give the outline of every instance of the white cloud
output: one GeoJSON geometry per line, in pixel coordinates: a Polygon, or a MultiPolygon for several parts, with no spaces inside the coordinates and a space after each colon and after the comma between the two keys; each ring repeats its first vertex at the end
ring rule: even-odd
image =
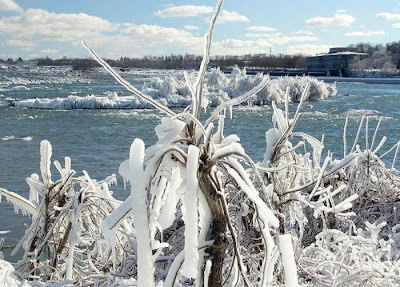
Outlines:
{"type": "Polygon", "coordinates": [[[348,32],[344,34],[344,36],[349,37],[363,37],[378,36],[385,35],[385,32],[381,30],[379,31],[358,31],[348,32]]]}
{"type": "MultiPolygon", "coordinates": [[[[119,57],[123,55],[129,56],[162,55],[184,51],[190,53],[201,54],[203,50],[204,37],[200,36],[195,36],[188,30],[165,27],[154,25],[136,25],[128,23],[112,23],[107,20],[81,13],[77,14],[53,13],[40,9],[29,9],[16,16],[0,18],[0,33],[5,39],[4,44],[22,49],[37,47],[36,53],[50,53],[54,56],[84,54],[84,50],[80,45],[80,40],[86,40],[93,46],[98,48],[98,52],[105,57],[119,57]],[[56,45],[57,52],[53,50],[45,50],[49,43],[53,43],[52,48],[56,45]]],[[[194,25],[188,27],[194,30],[194,25]]]]}
{"type": "Polygon", "coordinates": [[[275,38],[284,36],[284,34],[280,32],[275,32],[277,33],[247,33],[246,32],[245,37],[252,38],[275,38]]]}
{"type": "Polygon", "coordinates": [[[333,17],[319,17],[321,16],[311,18],[307,20],[306,21],[306,25],[309,26],[350,26],[355,21],[355,17],[352,16],[348,14],[340,13],[340,9],[339,11],[337,11],[333,17]]]}
{"type": "Polygon", "coordinates": [[[342,14],[347,13],[347,10],[343,9],[340,9],[335,12],[337,13],[341,13],[342,14]]]}
{"type": "Polygon", "coordinates": [[[272,27],[266,26],[250,26],[252,27],[248,27],[247,30],[257,32],[273,32],[277,30],[277,29],[272,27]]]}
{"type": "Polygon", "coordinates": [[[211,46],[211,51],[213,55],[239,55],[259,53],[266,53],[271,46],[272,48],[272,44],[267,41],[268,40],[261,39],[253,41],[251,40],[229,39],[224,40],[213,43],[212,48],[211,46]]]}
{"type": "Polygon", "coordinates": [[[184,29],[189,30],[197,30],[200,28],[197,26],[190,25],[186,25],[185,24],[184,29]]]}
{"type": "Polygon", "coordinates": [[[193,17],[198,16],[202,14],[209,14],[213,12],[213,7],[209,6],[186,5],[185,5],[180,5],[182,6],[174,6],[161,10],[159,10],[154,14],[158,16],[166,18],[169,17],[193,17]]]}
{"type": "Polygon", "coordinates": [[[319,38],[315,36],[311,35],[306,35],[288,36],[278,32],[279,33],[268,33],[260,34],[262,33],[255,34],[249,33],[245,34],[246,37],[253,38],[259,38],[264,39],[273,44],[278,45],[282,45],[295,42],[306,42],[315,41],[319,40],[319,38]]]}
{"type": "Polygon", "coordinates": [[[6,44],[10,46],[15,46],[24,49],[30,49],[36,46],[34,42],[33,41],[20,39],[21,40],[15,39],[10,39],[6,41],[6,44]]]}
{"type": "Polygon", "coordinates": [[[10,17],[6,17],[0,20],[0,33],[9,35],[14,40],[46,41],[65,42],[76,40],[81,40],[95,36],[105,32],[110,32],[116,30],[118,25],[101,18],[92,16],[82,13],[77,14],[55,13],[40,9],[29,9],[17,16],[10,17]]]}
{"type": "Polygon", "coordinates": [[[298,35],[310,36],[314,36],[314,33],[312,31],[306,30],[298,30],[300,31],[296,31],[295,34],[298,35]]]}
{"type": "Polygon", "coordinates": [[[188,53],[201,54],[203,50],[204,37],[200,36],[198,37],[193,35],[188,31],[154,25],[145,25],[123,24],[117,35],[104,35],[92,39],[90,43],[102,56],[112,58],[117,58],[122,55],[132,57],[140,57],[146,55],[164,55],[174,53],[182,53],[183,50],[188,53]]]}
{"type": "Polygon", "coordinates": [[[391,13],[387,12],[382,12],[384,13],[380,13],[376,14],[376,17],[381,20],[388,21],[400,21],[400,14],[391,13]]]}
{"type": "Polygon", "coordinates": [[[331,47],[336,46],[334,45],[326,45],[324,44],[320,45],[306,44],[302,44],[300,45],[293,45],[289,47],[288,48],[286,52],[286,53],[291,54],[299,54],[310,55],[314,55],[322,53],[327,53],[331,47]]]}
{"type": "Polygon", "coordinates": [[[59,52],[58,50],[54,49],[46,48],[48,49],[43,49],[39,52],[41,53],[44,54],[54,54],[59,52]]]}
{"type": "Polygon", "coordinates": [[[129,24],[125,24],[124,28],[121,31],[121,35],[128,36],[136,39],[137,40],[142,40],[146,41],[151,38],[154,43],[159,42],[176,42],[180,41],[184,43],[186,38],[192,39],[193,36],[190,32],[181,30],[175,28],[165,27],[154,25],[148,25],[144,24],[140,25],[129,24]]]}
{"type": "Polygon", "coordinates": [[[249,19],[245,16],[235,11],[230,12],[225,10],[223,10],[220,14],[216,22],[222,24],[220,23],[237,22],[249,22],[249,19]]]}
{"type": "Polygon", "coordinates": [[[400,23],[395,23],[391,25],[393,26],[391,27],[396,28],[400,29],[400,23]]]}
{"type": "Polygon", "coordinates": [[[22,12],[23,10],[17,3],[11,0],[0,0],[0,11],[11,11],[22,12]]]}

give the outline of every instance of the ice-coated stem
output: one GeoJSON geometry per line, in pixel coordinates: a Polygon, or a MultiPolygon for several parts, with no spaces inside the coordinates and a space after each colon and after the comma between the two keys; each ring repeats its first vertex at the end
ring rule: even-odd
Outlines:
{"type": "Polygon", "coordinates": [[[294,256],[292,241],[291,236],[290,234],[279,235],[279,245],[285,277],[285,286],[288,287],[296,287],[298,286],[298,282],[297,269],[294,256]]]}
{"type": "Polygon", "coordinates": [[[395,166],[397,159],[398,154],[400,146],[400,140],[397,144],[397,146],[393,160],[392,165],[392,167],[390,168],[394,169],[395,167],[395,166]]]}
{"type": "Polygon", "coordinates": [[[135,139],[131,146],[130,153],[129,162],[131,182],[131,198],[132,208],[134,211],[132,215],[137,234],[138,278],[138,286],[154,286],[154,272],[149,223],[148,213],[147,194],[144,178],[144,153],[145,147],[144,142],[140,139],[135,139]]]}
{"type": "Polygon", "coordinates": [[[186,173],[186,181],[187,179],[186,189],[183,200],[184,211],[183,218],[185,222],[185,229],[184,233],[185,237],[185,258],[182,272],[185,277],[196,279],[197,277],[199,259],[198,246],[198,225],[199,221],[198,214],[198,180],[197,176],[199,156],[200,151],[195,145],[190,145],[188,151],[188,155],[186,173]]]}
{"type": "Polygon", "coordinates": [[[51,173],[50,169],[52,152],[52,147],[49,141],[45,140],[42,140],[40,144],[40,153],[41,157],[40,164],[41,174],[43,179],[43,183],[47,186],[51,185],[51,173]]]}
{"type": "Polygon", "coordinates": [[[346,157],[347,155],[347,131],[348,121],[348,117],[346,117],[345,126],[344,124],[343,139],[343,157],[346,157]]]}
{"type": "Polygon", "coordinates": [[[374,133],[370,148],[372,151],[372,149],[374,145],[377,134],[382,120],[382,117],[380,117],[374,133]]]}
{"type": "Polygon", "coordinates": [[[111,77],[112,75],[116,81],[122,85],[128,90],[140,98],[149,103],[159,110],[163,112],[169,116],[173,116],[176,114],[173,112],[167,107],[158,102],[151,97],[147,95],[146,95],[140,91],[132,85],[126,80],[121,77],[109,64],[98,55],[97,54],[86,42],[82,42],[82,44],[89,52],[92,56],[100,65],[104,67],[106,71],[110,73],[111,77]]]}
{"type": "Polygon", "coordinates": [[[207,34],[205,35],[206,41],[202,60],[194,87],[195,96],[195,100],[193,103],[193,114],[195,118],[199,118],[201,107],[202,96],[203,90],[203,86],[206,70],[209,60],[211,45],[213,32],[217,18],[222,8],[223,0],[219,0],[216,6],[213,17],[212,16],[207,34]]]}
{"type": "Polygon", "coordinates": [[[365,116],[363,115],[360,122],[356,137],[353,144],[351,151],[351,152],[355,152],[354,151],[356,148],[358,140],[360,135],[364,120],[365,116]]]}

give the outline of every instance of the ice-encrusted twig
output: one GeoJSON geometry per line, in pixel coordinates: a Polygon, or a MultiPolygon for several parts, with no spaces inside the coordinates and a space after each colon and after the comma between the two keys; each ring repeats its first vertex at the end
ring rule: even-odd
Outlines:
{"type": "Polygon", "coordinates": [[[269,79],[267,77],[263,77],[263,78],[259,84],[243,95],[236,98],[234,98],[222,103],[216,108],[215,109],[213,113],[207,120],[204,126],[205,126],[206,130],[210,123],[214,121],[214,120],[223,109],[229,106],[235,106],[240,104],[245,101],[250,97],[253,96],[259,92],[264,88],[266,84],[269,79]]]}
{"type": "Polygon", "coordinates": [[[198,210],[199,209],[198,202],[198,190],[199,188],[197,175],[200,151],[195,145],[190,145],[188,151],[188,155],[186,171],[186,177],[187,181],[186,186],[186,190],[183,199],[183,206],[184,210],[183,215],[183,219],[185,223],[185,229],[184,233],[185,237],[185,258],[182,272],[185,277],[196,279],[198,270],[199,259],[198,246],[199,245],[198,238],[198,229],[199,225],[198,210]]]}
{"type": "Polygon", "coordinates": [[[357,143],[360,135],[364,120],[365,116],[363,115],[361,119],[357,133],[355,138],[354,141],[351,151],[352,153],[356,149],[357,143]]]}
{"type": "Polygon", "coordinates": [[[369,117],[366,118],[365,133],[365,148],[367,151],[369,144],[368,139],[369,141],[368,135],[369,135],[368,131],[369,127],[369,117]]]}
{"type": "Polygon", "coordinates": [[[376,127],[374,133],[370,148],[368,149],[372,150],[374,145],[377,134],[382,120],[382,117],[380,117],[376,127]]]}
{"type": "Polygon", "coordinates": [[[289,121],[289,98],[290,88],[289,85],[286,89],[285,98],[285,116],[287,120],[287,124],[289,125],[290,124],[289,121]]]}
{"type": "Polygon", "coordinates": [[[382,148],[385,143],[387,139],[387,138],[385,135],[381,140],[380,142],[373,152],[374,154],[378,154],[376,153],[382,148]]]}
{"type": "Polygon", "coordinates": [[[131,146],[129,161],[130,172],[132,209],[136,211],[132,215],[136,231],[136,235],[138,248],[137,247],[138,285],[141,286],[154,286],[154,270],[152,252],[149,224],[147,198],[147,194],[143,166],[144,168],[144,152],[145,148],[143,140],[135,139],[131,146]]]}
{"type": "Polygon", "coordinates": [[[346,120],[344,125],[343,136],[343,157],[346,157],[347,155],[347,131],[348,121],[348,117],[346,117],[346,120]]]}
{"type": "Polygon", "coordinates": [[[200,114],[203,90],[203,86],[206,70],[209,60],[213,32],[217,18],[222,8],[223,0],[219,0],[216,6],[212,19],[211,19],[208,31],[204,38],[206,38],[203,56],[201,64],[199,70],[197,78],[194,85],[195,96],[195,100],[193,103],[193,114],[195,118],[199,118],[200,114]]]}
{"type": "Polygon", "coordinates": [[[285,276],[285,286],[290,287],[297,287],[298,285],[298,281],[297,270],[294,253],[293,250],[292,239],[290,234],[279,235],[279,249],[281,254],[282,262],[283,267],[285,276]]]}
{"type": "Polygon", "coordinates": [[[44,185],[48,186],[52,184],[51,179],[51,174],[50,167],[51,163],[52,149],[51,145],[47,140],[43,140],[40,144],[40,154],[41,158],[40,167],[44,185]]]}
{"type": "Polygon", "coordinates": [[[14,205],[14,210],[16,211],[21,210],[24,215],[29,214],[35,215],[37,212],[37,208],[33,203],[21,196],[15,193],[2,188],[0,188],[0,203],[1,201],[2,196],[3,196],[10,202],[14,205]]]}
{"type": "Polygon", "coordinates": [[[397,144],[397,146],[393,160],[392,165],[392,167],[390,168],[394,169],[395,167],[395,166],[397,159],[398,154],[400,147],[400,140],[397,144]]]}
{"type": "Polygon", "coordinates": [[[126,80],[121,77],[113,68],[94,51],[87,43],[83,41],[82,44],[89,52],[96,61],[102,66],[103,66],[106,71],[112,76],[113,76],[116,81],[122,85],[128,90],[140,98],[149,103],[159,110],[163,112],[169,116],[173,116],[176,114],[168,108],[152,98],[152,97],[146,95],[140,91],[132,85],[126,80]]]}

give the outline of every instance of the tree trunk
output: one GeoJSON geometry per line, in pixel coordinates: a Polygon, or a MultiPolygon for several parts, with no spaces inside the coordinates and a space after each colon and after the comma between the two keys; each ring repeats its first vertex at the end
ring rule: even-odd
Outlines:
{"type": "Polygon", "coordinates": [[[212,214],[212,223],[211,232],[208,239],[210,240],[214,240],[214,244],[206,249],[206,254],[207,252],[212,263],[211,271],[208,280],[209,286],[216,287],[222,286],[223,282],[223,264],[228,243],[226,237],[227,223],[224,214],[223,206],[221,206],[220,199],[209,177],[209,172],[202,170],[199,175],[199,185],[201,190],[204,194],[212,214]]]}

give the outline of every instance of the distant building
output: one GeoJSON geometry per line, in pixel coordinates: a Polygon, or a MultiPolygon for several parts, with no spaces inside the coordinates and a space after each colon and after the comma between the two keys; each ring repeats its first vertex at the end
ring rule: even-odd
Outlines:
{"type": "Polygon", "coordinates": [[[328,54],[321,54],[307,57],[307,70],[317,72],[326,71],[326,75],[341,75],[345,76],[348,75],[349,69],[349,62],[356,57],[363,59],[369,56],[367,53],[362,53],[358,52],[356,48],[342,47],[334,47],[336,48],[331,48],[328,54]]]}

